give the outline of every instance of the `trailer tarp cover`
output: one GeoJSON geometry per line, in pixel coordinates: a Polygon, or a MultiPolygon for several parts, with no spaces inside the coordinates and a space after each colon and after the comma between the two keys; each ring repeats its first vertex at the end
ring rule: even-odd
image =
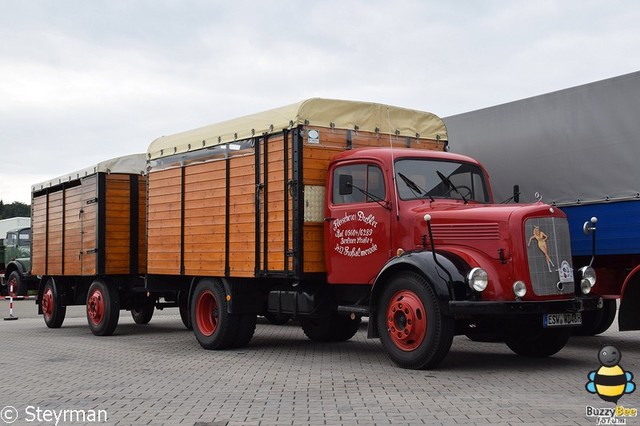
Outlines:
{"type": "Polygon", "coordinates": [[[518,101],[445,118],[452,151],[471,156],[483,163],[491,176],[492,185],[497,201],[511,197],[513,184],[519,184],[523,202],[535,201],[533,193],[539,192],[545,202],[561,205],[581,204],[638,198],[640,191],[640,170],[638,163],[640,156],[640,71],[625,75],[518,101]]]}
{"type": "Polygon", "coordinates": [[[303,125],[367,131],[409,137],[417,137],[443,141],[447,140],[446,129],[441,119],[432,113],[425,112],[374,103],[314,98],[283,107],[234,119],[169,136],[161,137],[153,141],[148,149],[148,156],[151,160],[186,152],[246,139],[256,136],[277,133],[303,125]]]}
{"type": "Polygon", "coordinates": [[[112,173],[135,174],[144,174],[146,166],[146,159],[145,154],[139,153],[115,158],[101,162],[93,166],[40,183],[32,185],[32,192],[36,192],[85,177],[98,173],[112,173]]]}

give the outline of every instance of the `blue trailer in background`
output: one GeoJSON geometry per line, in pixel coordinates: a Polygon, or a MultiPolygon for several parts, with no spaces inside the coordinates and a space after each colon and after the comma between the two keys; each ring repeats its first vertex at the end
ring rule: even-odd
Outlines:
{"type": "Polygon", "coordinates": [[[585,223],[595,216],[595,256],[593,263],[597,273],[597,282],[592,291],[605,299],[602,309],[583,318],[582,334],[598,334],[606,330],[614,321],[619,298],[618,324],[620,330],[640,330],[640,167],[640,71],[613,78],[492,107],[444,118],[452,151],[475,157],[484,164],[490,174],[496,199],[510,200],[514,192],[514,185],[518,183],[522,201],[529,202],[541,199],[563,210],[569,218],[574,264],[590,260],[593,253],[593,233],[587,236],[583,231],[585,223]]]}

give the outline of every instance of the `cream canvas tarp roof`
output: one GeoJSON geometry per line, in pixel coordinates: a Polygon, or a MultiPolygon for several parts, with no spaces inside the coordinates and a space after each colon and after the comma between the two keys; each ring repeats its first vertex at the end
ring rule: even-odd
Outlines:
{"type": "Polygon", "coordinates": [[[152,160],[176,154],[200,149],[266,134],[278,133],[285,129],[292,129],[299,125],[326,127],[334,127],[340,129],[357,129],[364,131],[405,136],[447,141],[447,133],[443,121],[433,113],[419,111],[387,105],[365,102],[313,98],[290,105],[246,116],[156,139],[148,147],[148,158],[152,160]]]}
{"type": "Polygon", "coordinates": [[[32,185],[32,192],[36,192],[44,189],[53,187],[64,183],[69,182],[98,173],[112,173],[135,174],[144,174],[146,166],[146,158],[145,154],[139,153],[115,158],[101,162],[93,166],[88,167],[81,170],[58,177],[47,181],[32,185]]]}

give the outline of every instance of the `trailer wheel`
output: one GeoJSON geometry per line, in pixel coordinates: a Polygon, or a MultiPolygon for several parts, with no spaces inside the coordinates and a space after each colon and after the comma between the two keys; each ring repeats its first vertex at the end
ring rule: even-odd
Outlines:
{"type": "Polygon", "coordinates": [[[106,282],[101,280],[96,280],[91,285],[88,292],[86,305],[87,311],[87,318],[89,326],[93,334],[99,336],[105,336],[112,335],[117,326],[119,318],[119,296],[117,287],[110,282],[106,282]]]}
{"type": "Polygon", "coordinates": [[[7,283],[6,283],[8,293],[11,288],[13,288],[13,292],[12,297],[20,296],[27,296],[27,288],[26,283],[24,283],[18,271],[12,271],[9,276],[7,283]]]}
{"type": "Polygon", "coordinates": [[[310,340],[318,342],[335,342],[346,341],[352,338],[357,332],[361,323],[361,318],[359,317],[352,319],[348,316],[332,313],[331,315],[318,318],[306,318],[300,320],[303,331],[310,340]]]}
{"type": "Polygon", "coordinates": [[[505,338],[505,343],[512,351],[520,356],[538,358],[544,358],[553,355],[562,349],[568,341],[571,334],[571,328],[544,328],[537,321],[534,323],[530,323],[509,332],[505,338]]]}
{"type": "Polygon", "coordinates": [[[401,368],[422,369],[433,368],[444,359],[451,346],[454,334],[454,319],[441,313],[434,290],[424,277],[414,272],[402,272],[391,279],[388,285],[384,290],[379,301],[377,316],[378,330],[383,347],[389,358],[401,368]]]}
{"type": "Polygon", "coordinates": [[[131,314],[133,319],[136,324],[144,325],[149,323],[153,316],[155,308],[155,301],[150,298],[146,298],[141,304],[137,305],[131,309],[131,314]]]}
{"type": "Polygon", "coordinates": [[[206,279],[200,281],[197,285],[192,297],[191,310],[191,322],[193,326],[194,333],[201,346],[206,349],[224,349],[233,347],[239,334],[239,325],[240,319],[238,314],[232,314],[228,312],[228,306],[227,295],[221,282],[212,280],[206,279]]]}
{"type": "Polygon", "coordinates": [[[57,291],[53,280],[49,279],[46,283],[43,289],[42,298],[40,302],[44,320],[48,328],[60,328],[65,318],[66,312],[66,306],[62,306],[61,299],[57,291]]]}
{"type": "Polygon", "coordinates": [[[179,312],[181,319],[184,325],[188,330],[192,330],[193,328],[190,317],[189,313],[188,304],[188,291],[179,291],[177,296],[178,300],[179,312]]]}

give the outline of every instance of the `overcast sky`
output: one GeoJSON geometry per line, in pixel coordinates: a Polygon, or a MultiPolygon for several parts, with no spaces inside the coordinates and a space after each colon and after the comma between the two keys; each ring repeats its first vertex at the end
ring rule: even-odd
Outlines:
{"type": "Polygon", "coordinates": [[[0,200],[30,202],[30,185],[122,155],[145,151],[154,138],[315,97],[324,97],[371,101],[430,111],[444,117],[591,82],[640,70],[640,2],[633,0],[509,0],[412,0],[326,0],[215,1],[195,0],[0,0],[0,143],[2,159],[0,170],[0,200]]]}

